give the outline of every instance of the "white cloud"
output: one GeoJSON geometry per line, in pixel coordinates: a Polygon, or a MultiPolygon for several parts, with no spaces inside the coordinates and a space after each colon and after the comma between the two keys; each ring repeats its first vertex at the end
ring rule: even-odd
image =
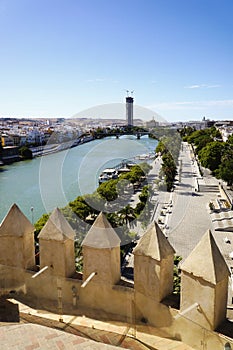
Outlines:
{"type": "Polygon", "coordinates": [[[197,89],[202,87],[202,85],[191,85],[189,86],[185,86],[185,88],[190,89],[197,89]]]}
{"type": "Polygon", "coordinates": [[[194,89],[207,88],[205,89],[212,88],[217,88],[221,86],[222,85],[216,84],[196,84],[192,85],[186,86],[183,88],[190,89],[194,89]]]}

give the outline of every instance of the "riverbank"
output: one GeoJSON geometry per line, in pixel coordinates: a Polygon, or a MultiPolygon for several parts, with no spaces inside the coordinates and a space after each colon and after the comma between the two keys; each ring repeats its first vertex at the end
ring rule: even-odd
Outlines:
{"type": "Polygon", "coordinates": [[[30,147],[31,152],[32,150],[33,156],[34,157],[38,157],[47,155],[63,151],[71,148],[76,147],[83,144],[94,140],[94,137],[92,136],[82,136],[82,137],[76,140],[72,140],[67,142],[64,142],[60,144],[48,144],[44,146],[32,147],[30,147]]]}
{"type": "Polygon", "coordinates": [[[132,158],[140,154],[144,154],[153,151],[156,147],[158,141],[144,137],[138,140],[134,137],[124,137],[118,139],[114,138],[96,139],[91,142],[84,143],[77,147],[46,155],[46,157],[36,157],[31,160],[27,160],[6,165],[0,167],[0,196],[2,200],[0,202],[0,222],[4,217],[13,203],[17,203],[29,220],[35,222],[44,213],[49,213],[56,207],[63,207],[80,195],[93,193],[98,184],[98,174],[104,169],[118,164],[121,160],[132,158]]]}
{"type": "MultiPolygon", "coordinates": [[[[107,138],[112,137],[112,135],[107,135],[107,134],[101,137],[95,137],[91,135],[82,135],[82,137],[78,138],[78,139],[60,143],[59,145],[58,143],[52,144],[48,144],[35,147],[28,147],[29,149],[32,153],[32,158],[40,157],[49,155],[73,148],[91,141],[107,138]]],[[[29,160],[20,156],[18,152],[19,147],[15,146],[11,146],[13,147],[6,147],[9,148],[14,148],[14,155],[10,154],[6,159],[6,157],[1,159],[0,162],[0,166],[8,165],[13,163],[16,162],[20,161],[29,160]]],[[[147,158],[147,155],[141,155],[141,156],[140,160],[144,159],[143,157],[147,158]]],[[[127,135],[129,134],[127,134],[123,135],[122,133],[121,137],[127,135]]],[[[115,138],[119,140],[119,136],[115,138]]],[[[148,137],[150,137],[151,136],[149,134],[148,137]]],[[[154,138],[151,137],[153,140],[154,138]]],[[[138,136],[137,139],[139,139],[138,136]]]]}

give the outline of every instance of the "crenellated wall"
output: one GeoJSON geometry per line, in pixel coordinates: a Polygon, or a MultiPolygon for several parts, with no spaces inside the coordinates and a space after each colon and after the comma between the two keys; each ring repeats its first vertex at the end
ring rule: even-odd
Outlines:
{"type": "MultiPolygon", "coordinates": [[[[215,346],[214,349],[222,349],[223,341],[214,342],[216,335],[213,331],[226,319],[226,303],[229,271],[210,231],[205,234],[200,242],[181,267],[182,271],[181,292],[181,303],[180,310],[173,309],[169,302],[164,300],[172,293],[173,275],[173,262],[175,251],[163,234],[156,223],[151,224],[134,249],[134,282],[124,281],[120,274],[120,240],[116,233],[102,213],[98,217],[83,241],[83,275],[75,273],[74,248],[74,232],[59,210],[55,209],[39,236],[40,252],[40,269],[35,265],[34,248],[34,237],[32,226],[17,206],[13,205],[0,227],[0,286],[1,294],[6,294],[13,290],[23,293],[26,301],[34,302],[37,308],[48,308],[52,305],[75,315],[81,312],[90,313],[96,317],[123,321],[132,324],[141,324],[162,329],[172,337],[183,341],[198,349],[203,349],[203,329],[208,335],[208,343],[215,346]]],[[[212,349],[206,344],[206,349],[212,349]]]]}

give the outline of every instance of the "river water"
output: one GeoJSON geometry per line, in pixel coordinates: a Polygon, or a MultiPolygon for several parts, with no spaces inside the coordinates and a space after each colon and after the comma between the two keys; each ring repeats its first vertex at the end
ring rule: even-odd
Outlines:
{"type": "Polygon", "coordinates": [[[119,139],[113,137],[100,140],[95,140],[68,150],[37,158],[0,167],[0,222],[4,218],[12,204],[16,203],[28,218],[34,223],[43,213],[49,213],[56,207],[63,207],[78,196],[94,192],[98,185],[98,177],[100,173],[104,168],[114,166],[118,164],[123,160],[143,154],[147,154],[156,148],[157,141],[144,136],[139,140],[132,136],[124,136],[119,139]]]}

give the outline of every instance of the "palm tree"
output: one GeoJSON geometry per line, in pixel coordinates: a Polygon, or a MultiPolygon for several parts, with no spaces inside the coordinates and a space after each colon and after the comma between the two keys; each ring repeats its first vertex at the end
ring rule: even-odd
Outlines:
{"type": "Polygon", "coordinates": [[[130,205],[128,205],[122,209],[118,212],[119,217],[121,218],[123,224],[131,226],[133,220],[134,221],[136,217],[134,210],[130,205]]]}

